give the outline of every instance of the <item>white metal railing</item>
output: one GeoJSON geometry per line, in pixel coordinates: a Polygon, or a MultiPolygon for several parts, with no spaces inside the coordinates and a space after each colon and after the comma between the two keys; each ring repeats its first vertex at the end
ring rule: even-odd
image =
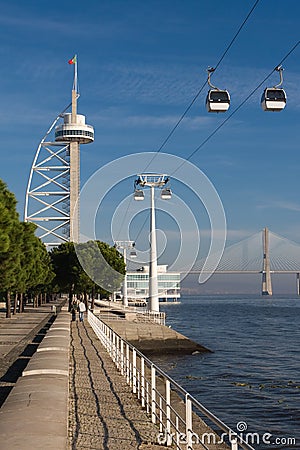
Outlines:
{"type": "Polygon", "coordinates": [[[124,320],[124,317],[118,317],[118,315],[113,313],[111,310],[115,310],[117,312],[124,313],[124,315],[127,313],[136,313],[136,321],[141,322],[147,322],[156,323],[161,325],[165,325],[165,319],[166,315],[165,312],[157,312],[149,311],[144,308],[129,306],[120,305],[115,302],[96,300],[94,302],[96,306],[103,306],[108,307],[107,311],[103,308],[100,312],[101,318],[113,320],[114,319],[118,320],[120,319],[124,320]]]}
{"type": "Polygon", "coordinates": [[[156,312],[148,311],[144,311],[142,312],[136,312],[137,321],[140,322],[147,322],[156,323],[161,325],[165,325],[165,312],[156,312]]]}
{"type": "Polygon", "coordinates": [[[176,382],[131,344],[120,336],[90,311],[88,311],[88,320],[95,333],[111,357],[117,368],[126,380],[127,384],[131,386],[133,392],[139,400],[142,406],[151,417],[152,422],[158,426],[157,443],[169,446],[174,445],[179,450],[192,450],[200,447],[209,450],[209,444],[220,444],[224,442],[228,444],[232,450],[255,450],[241,436],[237,434],[199,402],[176,382]],[[199,428],[199,417],[208,419],[218,431],[218,434],[207,428],[199,428]]]}
{"type": "MultiPolygon", "coordinates": [[[[118,304],[115,302],[100,300],[95,300],[95,306],[103,306],[113,310],[123,312],[124,314],[129,313],[136,313],[136,318],[138,322],[148,322],[157,323],[161,325],[165,325],[166,319],[166,313],[162,312],[158,312],[148,311],[145,307],[131,306],[125,306],[121,304],[118,304]]],[[[104,312],[105,311],[101,311],[101,317],[104,312]]]]}

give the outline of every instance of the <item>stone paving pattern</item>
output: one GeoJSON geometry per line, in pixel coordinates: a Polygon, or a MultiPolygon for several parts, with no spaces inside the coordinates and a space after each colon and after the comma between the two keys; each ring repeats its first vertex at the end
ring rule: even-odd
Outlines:
{"type": "Polygon", "coordinates": [[[156,445],[159,429],[151,422],[149,417],[132,394],[130,388],[116,369],[113,362],[87,322],[77,322],[72,322],[71,337],[70,365],[69,422],[69,448],[79,450],[83,449],[108,450],[153,450],[163,447],[156,445]]]}

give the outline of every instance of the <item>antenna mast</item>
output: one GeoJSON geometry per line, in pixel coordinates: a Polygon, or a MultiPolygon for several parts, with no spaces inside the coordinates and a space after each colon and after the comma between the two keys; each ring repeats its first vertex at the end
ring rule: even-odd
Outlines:
{"type": "Polygon", "coordinates": [[[78,79],[77,60],[77,55],[75,55],[70,61],[69,59],[69,64],[73,64],[74,66],[74,76],[72,92],[72,114],[71,121],[72,123],[76,123],[77,109],[77,100],[79,96],[78,91],[78,79]]]}

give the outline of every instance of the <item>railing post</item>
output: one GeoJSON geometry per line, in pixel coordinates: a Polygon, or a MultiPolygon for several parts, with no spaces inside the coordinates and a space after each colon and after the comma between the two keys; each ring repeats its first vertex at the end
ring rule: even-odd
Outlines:
{"type": "Polygon", "coordinates": [[[136,365],[136,351],[134,348],[132,351],[132,362],[133,368],[132,372],[133,386],[132,384],[133,393],[136,393],[136,387],[137,381],[136,374],[137,370],[136,365]]]}
{"type": "Polygon", "coordinates": [[[140,377],[140,373],[137,369],[137,381],[136,385],[137,389],[137,397],[140,401],[141,395],[141,384],[140,377]]]}
{"type": "Polygon", "coordinates": [[[162,398],[163,397],[159,396],[159,422],[160,432],[162,432],[164,428],[163,425],[163,413],[162,398]]]}
{"type": "Polygon", "coordinates": [[[117,369],[120,370],[120,356],[119,349],[120,343],[120,339],[118,335],[116,335],[116,361],[117,369]]]}
{"type": "Polygon", "coordinates": [[[101,334],[102,332],[101,338],[103,346],[106,348],[106,337],[104,324],[102,324],[101,329],[101,334]]]}
{"type": "Polygon", "coordinates": [[[193,448],[192,445],[192,404],[188,394],[187,393],[185,397],[186,415],[186,440],[187,444],[186,448],[187,450],[191,450],[193,448]]]}
{"type": "Polygon", "coordinates": [[[121,337],[120,348],[120,352],[121,368],[121,375],[124,376],[124,342],[122,338],[121,337]]]}
{"type": "Polygon", "coordinates": [[[166,428],[167,440],[166,445],[168,446],[172,445],[171,426],[171,410],[170,405],[171,401],[170,390],[170,382],[167,378],[165,381],[165,391],[166,411],[166,428]]]}
{"type": "Polygon", "coordinates": [[[110,328],[107,327],[106,332],[106,337],[107,335],[106,342],[107,342],[106,345],[107,350],[110,356],[111,356],[111,332],[110,328]]]}
{"type": "Polygon", "coordinates": [[[128,385],[130,382],[130,361],[129,357],[130,351],[128,343],[126,345],[126,380],[128,385]]]}
{"type": "Polygon", "coordinates": [[[179,443],[180,445],[180,439],[179,424],[179,420],[177,414],[175,418],[176,435],[176,444],[178,448],[180,448],[179,443]]]}
{"type": "Polygon", "coordinates": [[[103,326],[103,344],[106,350],[107,350],[107,327],[105,326],[103,326]]]}
{"type": "Polygon", "coordinates": [[[150,390],[151,388],[151,382],[145,380],[145,397],[146,411],[148,415],[151,408],[151,404],[150,400],[151,394],[150,390]],[[150,396],[149,394],[150,391],[150,396]]]}
{"type": "Polygon", "coordinates": [[[141,402],[143,409],[145,406],[145,365],[145,361],[143,357],[142,356],[140,360],[141,370],[141,402]]]}
{"type": "Polygon", "coordinates": [[[151,411],[152,423],[156,424],[156,372],[155,368],[152,363],[151,368],[151,411]]]}
{"type": "Polygon", "coordinates": [[[238,441],[236,436],[231,436],[231,440],[230,438],[231,444],[231,450],[238,450],[238,441]]]}
{"type": "Polygon", "coordinates": [[[112,330],[112,358],[114,363],[116,364],[116,336],[114,332],[112,330]]]}
{"type": "Polygon", "coordinates": [[[112,347],[112,330],[110,329],[108,329],[108,337],[109,353],[112,358],[113,358],[112,347]]]}

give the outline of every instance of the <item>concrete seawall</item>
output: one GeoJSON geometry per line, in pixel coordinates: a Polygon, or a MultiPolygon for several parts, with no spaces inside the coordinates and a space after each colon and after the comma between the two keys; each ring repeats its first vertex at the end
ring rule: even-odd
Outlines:
{"type": "Polygon", "coordinates": [[[133,345],[139,350],[146,355],[171,354],[177,353],[184,354],[192,354],[196,352],[211,352],[210,350],[199,344],[191,340],[185,336],[166,326],[152,323],[136,323],[125,320],[117,320],[101,319],[118,334],[133,345]]]}
{"type": "Polygon", "coordinates": [[[69,352],[70,342],[70,314],[66,312],[61,312],[54,322],[20,377],[0,410],[0,424],[1,450],[17,450],[48,449],[65,450],[67,445],[68,415],[69,352]]]}
{"type": "Polygon", "coordinates": [[[212,352],[209,349],[167,326],[155,323],[148,320],[143,320],[143,316],[132,312],[111,308],[102,308],[94,311],[97,316],[123,338],[129,342],[147,356],[165,354],[190,354],[204,352],[212,352]]]}

